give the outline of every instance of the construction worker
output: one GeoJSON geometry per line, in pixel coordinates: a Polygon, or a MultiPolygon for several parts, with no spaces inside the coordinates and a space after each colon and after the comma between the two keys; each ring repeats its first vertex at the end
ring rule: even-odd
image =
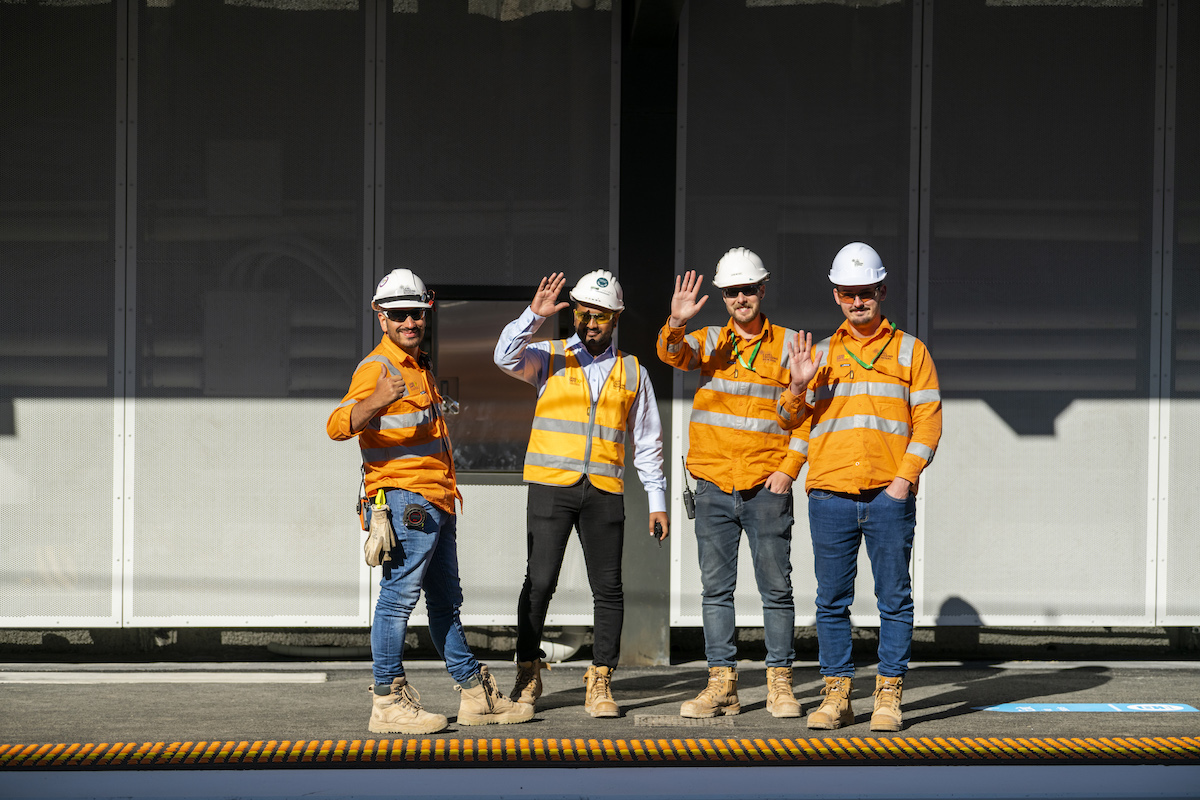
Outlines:
{"type": "Polygon", "coordinates": [[[661,542],[669,533],[662,451],[662,429],[655,395],[647,373],[636,357],[617,350],[612,339],[624,306],[621,286],[611,271],[597,270],[584,275],[568,295],[574,302],[575,334],[566,340],[530,342],[545,320],[571,305],[557,300],[566,280],[562,272],[542,279],[529,307],[503,330],[495,348],[494,361],[503,371],[536,387],[538,400],[522,476],[528,484],[527,519],[527,569],[518,604],[517,679],[510,698],[533,705],[541,695],[545,653],[540,649],[544,624],[572,528],[579,533],[594,604],[593,662],[584,675],[586,712],[595,718],[618,718],[621,709],[612,696],[611,679],[618,662],[623,621],[622,559],[624,536],[624,482],[625,442],[632,441],[635,466],[649,499],[648,531],[661,542]]]}
{"type": "Polygon", "coordinates": [[[911,653],[913,605],[909,565],[915,529],[915,498],[920,474],[932,460],[941,434],[941,399],[935,366],[923,342],[899,329],[882,314],[887,275],[878,253],[867,244],[856,242],[843,247],[834,260],[828,277],[835,287],[833,297],[847,320],[813,350],[817,373],[808,383],[796,372],[779,402],[778,417],[782,426],[798,429],[809,467],[806,484],[817,587],[816,618],[824,700],[807,718],[810,729],[835,729],[854,721],[851,699],[853,671],[850,615],[860,542],[864,540],[872,569],[880,621],[877,673],[871,731],[900,731],[903,680],[911,653]]]}
{"type": "Polygon", "coordinates": [[[792,486],[802,462],[798,446],[776,420],[776,400],[793,379],[806,381],[814,370],[805,345],[796,356],[784,344],[794,336],[811,346],[811,336],[771,324],[760,308],[769,275],[756,253],[741,247],[729,250],[718,262],[713,284],[720,289],[730,318],[724,326],[709,326],[685,333],[685,326],[709,299],[699,295],[704,277],[691,270],[676,278],[670,316],[657,338],[659,359],[681,370],[701,370],[701,380],[693,400],[686,467],[695,481],[695,528],[703,595],[702,616],[709,681],[697,697],[682,704],[682,717],[699,718],[738,714],[734,593],[736,589],[738,550],[743,529],[748,541],[762,603],[767,661],[768,710],[774,717],[798,717],[802,713],[792,687],[794,608],[791,580],[792,486]]]}
{"type": "Polygon", "coordinates": [[[390,561],[384,561],[371,633],[374,685],[369,730],[376,733],[432,734],[447,727],[447,717],[423,710],[416,690],[406,681],[403,651],[408,620],[424,588],[431,639],[461,695],[457,719],[461,726],[526,722],[533,717],[534,707],[512,702],[499,691],[486,665],[479,664],[468,646],[460,620],[462,598],[457,561],[455,499],[460,501],[449,437],[428,355],[420,349],[434,305],[434,295],[410,269],[395,269],[379,283],[372,302],[383,335],[378,346],[358,365],[345,398],[328,419],[327,432],[334,441],[359,437],[367,498],[384,492],[395,537],[390,561]]]}

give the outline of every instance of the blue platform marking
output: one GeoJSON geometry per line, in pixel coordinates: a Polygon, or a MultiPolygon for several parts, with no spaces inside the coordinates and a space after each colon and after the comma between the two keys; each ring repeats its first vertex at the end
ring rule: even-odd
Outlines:
{"type": "Polygon", "coordinates": [[[1186,704],[1172,703],[1143,703],[1127,704],[1123,703],[1053,704],[1008,703],[999,705],[976,708],[980,710],[1013,713],[1046,712],[1161,712],[1173,713],[1184,712],[1198,712],[1198,709],[1186,704]]]}

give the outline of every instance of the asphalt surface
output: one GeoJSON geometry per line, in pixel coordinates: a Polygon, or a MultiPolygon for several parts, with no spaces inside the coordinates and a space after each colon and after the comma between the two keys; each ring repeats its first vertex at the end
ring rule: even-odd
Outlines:
{"type": "MultiPolygon", "coordinates": [[[[0,664],[0,744],[302,740],[360,740],[380,738],[368,731],[370,667],[364,662],[0,664]]],[[[1200,660],[1099,662],[914,663],[905,681],[903,737],[1200,737],[1200,712],[1171,711],[1169,705],[1200,709],[1200,660]],[[1146,710],[1062,711],[1047,708],[1080,704],[1107,706],[1145,705],[1146,710]],[[1008,713],[983,709],[1004,703],[1046,710],[1008,713]]],[[[707,680],[703,662],[617,669],[612,688],[624,714],[618,719],[592,719],[583,710],[585,660],[554,665],[544,676],[546,688],[533,721],[519,725],[463,726],[456,723],[458,696],[440,662],[408,661],[406,670],[426,709],[448,715],[450,727],[429,739],[504,737],[574,739],[887,737],[869,730],[874,671],[860,669],[853,694],[856,724],[834,732],[807,730],[804,719],[774,719],[765,709],[765,668],[762,662],[739,663],[741,714],[704,721],[679,718],[679,704],[695,696],[707,680]]],[[[822,681],[813,662],[797,662],[794,683],[806,715],[819,704],[822,681]]],[[[489,664],[503,690],[511,689],[516,669],[510,662],[489,664]]]]}

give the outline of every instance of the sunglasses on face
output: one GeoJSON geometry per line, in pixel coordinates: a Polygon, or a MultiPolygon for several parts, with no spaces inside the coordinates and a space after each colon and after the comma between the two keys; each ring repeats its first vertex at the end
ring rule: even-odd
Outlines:
{"type": "Polygon", "coordinates": [[[574,316],[577,323],[582,322],[589,324],[592,319],[598,324],[606,324],[612,321],[616,312],[608,311],[601,312],[587,311],[577,308],[574,311],[574,316]]]}
{"type": "Polygon", "coordinates": [[[400,309],[384,309],[383,312],[391,321],[398,322],[402,322],[410,317],[415,321],[424,320],[427,309],[421,308],[402,308],[400,309]]]}
{"type": "Polygon", "coordinates": [[[849,289],[837,288],[836,291],[841,301],[846,302],[853,302],[857,297],[865,302],[875,300],[880,296],[881,290],[880,285],[866,289],[849,289]]]}
{"type": "Polygon", "coordinates": [[[749,297],[756,295],[763,286],[760,284],[726,287],[722,289],[722,294],[724,298],[731,299],[736,299],[740,294],[749,297]]]}

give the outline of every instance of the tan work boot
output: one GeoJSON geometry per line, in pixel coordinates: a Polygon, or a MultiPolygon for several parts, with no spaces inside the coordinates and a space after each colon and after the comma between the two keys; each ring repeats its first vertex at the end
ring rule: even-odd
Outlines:
{"type": "Polygon", "coordinates": [[[697,697],[682,704],[680,712],[681,717],[697,719],[711,718],[720,715],[737,715],[740,711],[740,705],[737,694],[737,673],[734,667],[710,667],[708,682],[706,686],[697,697]]]}
{"type": "Polygon", "coordinates": [[[532,705],[539,699],[543,691],[543,685],[540,673],[542,669],[550,670],[550,666],[538,658],[531,661],[517,661],[518,671],[514,687],[509,697],[512,701],[532,705]]]}
{"type": "Polygon", "coordinates": [[[768,691],[766,708],[774,718],[793,718],[802,716],[801,705],[794,696],[792,680],[792,667],[767,667],[767,685],[768,691]]]}
{"type": "Polygon", "coordinates": [[[854,723],[854,715],[850,699],[852,688],[851,677],[826,677],[822,693],[825,697],[818,709],[808,714],[807,725],[809,729],[834,729],[854,723]]]}
{"type": "Polygon", "coordinates": [[[480,665],[480,671],[463,683],[455,686],[461,697],[457,718],[459,724],[467,726],[494,724],[510,724],[526,722],[534,716],[534,706],[523,703],[515,703],[503,695],[496,686],[494,677],[490,674],[486,665],[480,665]]]}
{"type": "Polygon", "coordinates": [[[869,730],[876,731],[887,731],[896,732],[902,729],[901,703],[903,687],[903,677],[891,677],[877,676],[874,694],[874,707],[869,730]]]}
{"type": "Polygon", "coordinates": [[[405,676],[394,678],[391,686],[381,685],[372,687],[373,705],[368,727],[372,733],[400,733],[414,735],[432,734],[447,728],[447,718],[440,714],[435,714],[424,711],[419,701],[419,695],[415,689],[407,684],[405,676]]]}
{"type": "Polygon", "coordinates": [[[611,693],[611,678],[613,670],[609,667],[592,665],[588,668],[583,679],[585,686],[585,711],[594,718],[613,718],[620,716],[620,710],[611,693]]]}

